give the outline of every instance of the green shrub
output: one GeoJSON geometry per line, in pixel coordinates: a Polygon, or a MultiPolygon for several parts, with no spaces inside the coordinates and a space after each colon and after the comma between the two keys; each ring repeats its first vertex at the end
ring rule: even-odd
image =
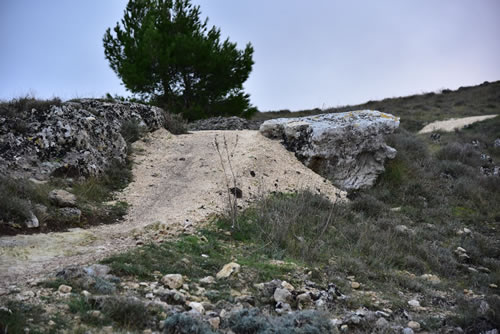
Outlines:
{"type": "Polygon", "coordinates": [[[281,316],[275,316],[275,317],[263,315],[259,309],[245,309],[232,314],[229,318],[227,325],[235,334],[254,334],[275,333],[286,334],[284,333],[297,334],[311,334],[334,333],[334,330],[327,316],[319,312],[310,310],[306,311],[300,311],[291,313],[281,316]]]}
{"type": "Polygon", "coordinates": [[[143,136],[146,131],[145,127],[141,125],[141,123],[136,119],[129,119],[131,120],[124,121],[121,126],[120,132],[123,137],[127,143],[128,144],[130,144],[138,140],[143,136]]]}
{"type": "Polygon", "coordinates": [[[188,133],[187,132],[187,121],[183,118],[181,114],[177,114],[168,112],[164,112],[165,122],[165,129],[175,135],[188,133]]]}
{"type": "Polygon", "coordinates": [[[177,313],[167,318],[164,323],[164,328],[163,333],[166,334],[215,334],[215,332],[211,330],[211,327],[200,319],[189,315],[184,313],[177,313]]]}

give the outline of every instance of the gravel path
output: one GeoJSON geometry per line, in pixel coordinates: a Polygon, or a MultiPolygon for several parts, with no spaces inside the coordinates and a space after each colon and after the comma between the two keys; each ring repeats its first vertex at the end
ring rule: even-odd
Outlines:
{"type": "Polygon", "coordinates": [[[446,120],[442,121],[436,121],[431,123],[427,125],[418,132],[421,133],[428,133],[440,130],[443,131],[450,132],[456,129],[460,129],[470,124],[492,118],[496,117],[498,115],[485,115],[483,116],[477,116],[446,120]]]}
{"type": "Polygon", "coordinates": [[[277,141],[270,140],[262,136],[256,131],[200,131],[184,135],[174,136],[164,130],[158,130],[135,144],[134,165],[134,181],[122,192],[116,195],[117,200],[124,200],[131,205],[125,220],[117,224],[99,226],[88,229],[73,229],[68,232],[0,237],[0,288],[14,283],[21,284],[33,279],[38,280],[68,265],[91,263],[111,254],[136,246],[140,242],[165,238],[204,222],[226,209],[227,188],[219,156],[213,146],[214,137],[222,144],[225,136],[231,152],[237,142],[231,161],[239,187],[243,194],[239,204],[243,207],[273,191],[289,192],[304,188],[323,193],[333,201],[346,199],[346,194],[336,188],[332,184],[303,165],[277,141]]]}

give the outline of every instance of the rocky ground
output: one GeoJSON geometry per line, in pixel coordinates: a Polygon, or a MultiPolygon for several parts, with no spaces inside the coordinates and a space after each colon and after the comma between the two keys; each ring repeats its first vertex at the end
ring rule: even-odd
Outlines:
{"type": "MultiPolygon", "coordinates": [[[[176,137],[162,129],[150,134],[134,144],[134,181],[114,199],[130,203],[129,212],[122,223],[46,234],[21,235],[0,238],[0,333],[274,333],[498,333],[500,302],[498,295],[499,255],[497,192],[498,174],[495,163],[499,155],[495,128],[499,121],[491,120],[469,133],[434,133],[429,137],[418,137],[403,131],[390,136],[390,145],[398,150],[396,159],[385,164],[386,170],[372,189],[350,193],[348,202],[346,193],[303,165],[278,142],[263,137],[256,131],[200,131],[176,137]],[[227,211],[228,199],[237,200],[231,210],[227,211]]],[[[67,186],[50,193],[57,206],[72,208],[74,188],[67,186]]]]}

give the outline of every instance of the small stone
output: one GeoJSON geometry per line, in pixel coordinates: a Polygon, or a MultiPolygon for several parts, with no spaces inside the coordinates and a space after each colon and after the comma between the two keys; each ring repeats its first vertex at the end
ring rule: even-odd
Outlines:
{"type": "Polygon", "coordinates": [[[68,191],[61,189],[55,189],[50,192],[48,196],[49,200],[59,207],[71,207],[76,206],[76,196],[73,194],[68,192],[68,191]]]}
{"type": "Polygon", "coordinates": [[[48,325],[51,327],[55,325],[56,324],[53,320],[49,320],[48,325]]]}
{"type": "Polygon", "coordinates": [[[299,309],[303,309],[312,304],[312,302],[313,302],[310,294],[308,293],[303,293],[299,295],[296,298],[298,306],[299,309]]]}
{"type": "Polygon", "coordinates": [[[458,257],[462,260],[467,260],[471,258],[465,253],[460,253],[458,257]]]}
{"type": "Polygon", "coordinates": [[[202,304],[198,302],[192,302],[188,303],[188,305],[191,309],[196,311],[197,312],[201,314],[204,314],[205,312],[205,310],[202,304]]]}
{"type": "Polygon", "coordinates": [[[284,280],[281,284],[282,288],[287,289],[289,291],[293,291],[295,290],[293,286],[289,283],[285,281],[284,280]]]}
{"type": "Polygon", "coordinates": [[[162,279],[162,283],[164,284],[171,289],[177,289],[181,288],[184,283],[184,281],[182,275],[178,274],[166,274],[162,279]]]}
{"type": "Polygon", "coordinates": [[[467,234],[471,234],[473,232],[471,230],[467,228],[463,228],[463,233],[467,234]]]}
{"type": "Polygon", "coordinates": [[[220,317],[213,317],[215,318],[210,318],[208,321],[212,328],[216,330],[219,329],[221,320],[220,317]]]}
{"type": "Polygon", "coordinates": [[[489,287],[493,289],[497,289],[499,287],[497,285],[492,283],[493,284],[489,284],[489,287]]]}
{"type": "Polygon", "coordinates": [[[491,273],[491,270],[488,268],[481,266],[477,267],[477,270],[484,273],[489,273],[487,274],[491,273]]]}
{"type": "Polygon", "coordinates": [[[58,291],[61,293],[70,293],[72,291],[72,287],[67,285],[66,285],[63,284],[58,287],[58,291]]]}
{"type": "Polygon", "coordinates": [[[404,328],[402,332],[402,334],[414,334],[414,331],[410,328],[406,327],[408,328],[404,328]]]}
{"type": "Polygon", "coordinates": [[[232,262],[227,264],[217,273],[216,278],[219,279],[227,278],[234,274],[237,274],[240,270],[240,265],[234,262],[232,262]]]}
{"type": "Polygon", "coordinates": [[[382,317],[380,318],[376,321],[375,326],[378,328],[384,328],[388,326],[389,324],[389,322],[384,318],[382,317]]]}
{"type": "Polygon", "coordinates": [[[38,228],[39,226],[39,221],[37,217],[31,212],[30,213],[30,218],[25,221],[25,224],[27,228],[38,228]]]}
{"type": "Polygon", "coordinates": [[[89,291],[85,290],[84,290],[80,293],[85,297],[87,298],[92,295],[91,294],[89,291]]]}
{"type": "Polygon", "coordinates": [[[438,276],[431,274],[424,274],[420,276],[420,278],[428,281],[432,284],[435,285],[440,283],[441,282],[438,276]]]}
{"type": "Polygon", "coordinates": [[[473,273],[478,273],[478,270],[472,267],[468,267],[468,270],[473,273]]]}
{"type": "Polygon", "coordinates": [[[359,289],[361,285],[360,284],[360,283],[353,281],[355,282],[351,282],[351,288],[355,289],[359,289]]]}
{"type": "Polygon", "coordinates": [[[420,330],[421,326],[420,323],[419,323],[415,321],[409,321],[407,325],[409,328],[415,331],[416,331],[420,330]]]}
{"type": "Polygon", "coordinates": [[[208,285],[216,283],[215,282],[215,278],[212,276],[207,276],[199,280],[200,284],[204,285],[208,285]]]}
{"type": "Polygon", "coordinates": [[[461,247],[457,247],[455,251],[457,253],[466,253],[466,250],[465,249],[461,247]]]}
{"type": "Polygon", "coordinates": [[[342,325],[340,329],[342,330],[340,331],[347,332],[349,328],[348,325],[344,324],[345,325],[342,325]]]}
{"type": "Polygon", "coordinates": [[[150,329],[146,329],[141,333],[146,334],[151,334],[154,332],[150,329]]]}
{"type": "Polygon", "coordinates": [[[291,292],[289,290],[281,288],[277,288],[274,293],[273,296],[274,299],[276,303],[291,303],[293,299],[292,296],[291,292]]]}
{"type": "Polygon", "coordinates": [[[88,314],[93,317],[96,318],[102,317],[101,316],[101,312],[98,310],[90,310],[88,314]]]}
{"type": "Polygon", "coordinates": [[[420,304],[418,300],[413,299],[409,301],[408,300],[408,304],[412,307],[415,308],[419,308],[420,306],[420,304]]]}

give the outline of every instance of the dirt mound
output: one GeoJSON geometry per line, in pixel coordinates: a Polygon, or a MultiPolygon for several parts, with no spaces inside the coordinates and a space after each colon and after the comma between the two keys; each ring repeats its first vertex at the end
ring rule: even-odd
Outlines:
{"type": "Polygon", "coordinates": [[[324,194],[333,201],[345,200],[346,194],[333,186],[330,182],[307,168],[278,142],[265,138],[256,131],[201,131],[190,134],[175,136],[160,128],[135,144],[134,181],[121,193],[117,195],[117,199],[127,201],[131,206],[125,221],[116,224],[100,226],[85,230],[73,229],[69,232],[17,236],[0,238],[0,287],[15,282],[20,283],[30,278],[40,279],[40,275],[50,273],[69,265],[88,263],[152,239],[157,241],[209,219],[215,214],[223,212],[226,208],[227,188],[219,157],[213,146],[215,137],[223,145],[225,136],[230,153],[233,168],[242,197],[238,202],[243,207],[271,192],[291,192],[305,188],[324,194]]]}

